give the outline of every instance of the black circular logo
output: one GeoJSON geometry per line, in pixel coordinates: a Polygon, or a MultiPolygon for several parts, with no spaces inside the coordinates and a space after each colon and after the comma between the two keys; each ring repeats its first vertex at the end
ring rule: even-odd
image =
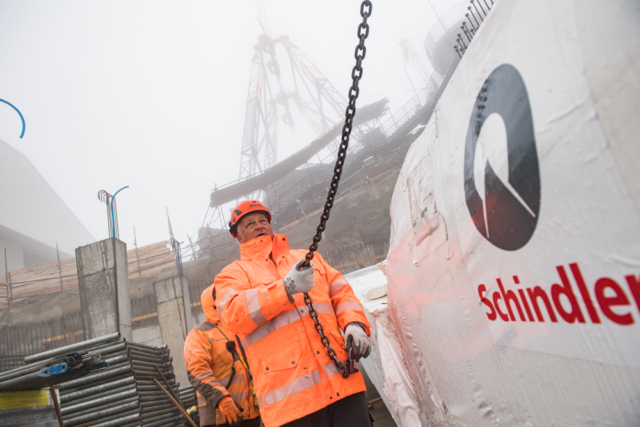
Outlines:
{"type": "Polygon", "coordinates": [[[516,68],[507,63],[496,68],[485,81],[477,97],[471,116],[466,139],[464,166],[464,185],[467,206],[476,228],[492,244],[502,249],[511,251],[520,249],[530,240],[536,228],[540,207],[541,190],[539,168],[531,108],[524,81],[516,68]],[[506,144],[499,144],[506,138],[506,144]]]}

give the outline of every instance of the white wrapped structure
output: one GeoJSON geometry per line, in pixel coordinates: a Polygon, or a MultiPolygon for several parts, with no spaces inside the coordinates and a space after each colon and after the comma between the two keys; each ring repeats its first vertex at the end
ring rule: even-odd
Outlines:
{"type": "MultiPolygon", "coordinates": [[[[385,355],[387,346],[398,345],[397,361],[381,360],[381,365],[406,364],[406,373],[399,372],[394,384],[383,378],[387,403],[401,425],[445,426],[640,425],[640,151],[640,3],[633,0],[594,1],[501,0],[496,3],[460,63],[425,130],[408,153],[392,199],[392,235],[387,267],[389,340],[377,344],[378,356],[385,355]],[[416,407],[402,405],[415,399],[416,407]]],[[[379,375],[364,365],[374,382],[379,375]]],[[[373,315],[377,326],[386,320],[373,315]]]]}

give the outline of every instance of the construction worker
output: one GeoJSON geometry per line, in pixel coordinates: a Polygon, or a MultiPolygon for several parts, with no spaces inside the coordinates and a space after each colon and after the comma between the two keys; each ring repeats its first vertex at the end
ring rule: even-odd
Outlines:
{"type": "Polygon", "coordinates": [[[371,427],[365,395],[366,386],[354,360],[368,356],[370,349],[370,326],[360,303],[345,278],[317,253],[307,269],[299,269],[307,251],[290,249],[286,235],[274,235],[270,225],[271,213],[261,202],[252,200],[240,203],[233,211],[229,225],[231,234],[240,241],[241,259],[225,267],[215,280],[216,301],[223,325],[238,337],[252,373],[262,420],[266,427],[371,427]],[[320,323],[338,359],[345,365],[352,353],[350,375],[345,379],[339,368],[329,356],[305,304],[303,292],[310,295],[320,323]]]}
{"type": "Polygon", "coordinates": [[[189,380],[196,389],[197,394],[201,427],[218,425],[252,427],[260,427],[259,409],[255,404],[251,384],[237,350],[234,335],[220,324],[218,312],[214,304],[214,289],[211,285],[201,295],[202,308],[206,316],[206,321],[200,324],[190,331],[185,342],[184,356],[189,380]]]}

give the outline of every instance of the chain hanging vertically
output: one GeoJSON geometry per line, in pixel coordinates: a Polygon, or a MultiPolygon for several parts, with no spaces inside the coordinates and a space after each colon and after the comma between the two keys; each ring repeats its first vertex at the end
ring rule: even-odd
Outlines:
{"type": "MultiPolygon", "coordinates": [[[[361,5],[360,12],[363,19],[359,25],[357,34],[360,42],[356,47],[355,54],[356,64],[352,71],[352,85],[349,90],[349,100],[345,115],[345,121],[342,132],[341,141],[335,164],[334,171],[323,212],[315,235],[301,268],[308,268],[320,242],[336,196],[340,179],[344,166],[356,109],[356,103],[359,93],[359,82],[363,75],[362,62],[366,55],[365,41],[369,34],[369,26],[367,21],[372,11],[372,3],[368,0],[364,0],[361,5]]],[[[308,293],[304,293],[304,301],[308,307],[310,316],[314,322],[316,330],[320,335],[322,344],[326,347],[329,356],[340,370],[344,378],[348,378],[350,373],[350,367],[348,368],[338,359],[335,351],[331,348],[329,340],[324,333],[322,325],[318,319],[318,315],[312,304],[312,300],[308,293]]]]}

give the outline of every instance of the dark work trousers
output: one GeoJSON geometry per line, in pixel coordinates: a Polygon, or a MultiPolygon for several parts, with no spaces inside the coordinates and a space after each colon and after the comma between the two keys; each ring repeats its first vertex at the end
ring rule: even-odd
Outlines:
{"type": "Polygon", "coordinates": [[[361,392],[347,397],[302,418],[283,425],[282,427],[372,427],[365,397],[365,393],[361,392]]]}
{"type": "MultiPolygon", "coordinates": [[[[249,420],[245,420],[239,423],[237,427],[259,427],[263,424],[261,424],[261,419],[258,415],[258,417],[249,420]]],[[[230,424],[221,424],[223,425],[205,426],[206,427],[230,427],[230,424]]]]}

